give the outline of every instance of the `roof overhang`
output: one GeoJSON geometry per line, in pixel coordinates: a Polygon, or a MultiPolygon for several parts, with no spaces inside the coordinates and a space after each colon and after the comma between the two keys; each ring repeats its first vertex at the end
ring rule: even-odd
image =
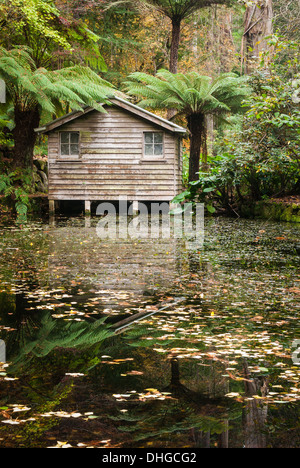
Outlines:
{"type": "MultiPolygon", "coordinates": [[[[170,132],[178,134],[183,136],[188,132],[184,128],[172,122],[154,114],[134,104],[119,97],[114,96],[108,99],[109,103],[108,105],[116,106],[133,114],[137,117],[141,118],[170,132]]],[[[41,134],[46,134],[66,124],[95,110],[93,107],[86,106],[80,110],[74,111],[64,116],[54,120],[43,126],[36,129],[35,128],[35,132],[41,134]]]]}

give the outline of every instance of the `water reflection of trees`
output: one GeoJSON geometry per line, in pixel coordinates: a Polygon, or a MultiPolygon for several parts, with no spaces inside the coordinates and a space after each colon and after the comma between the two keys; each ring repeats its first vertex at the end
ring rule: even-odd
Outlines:
{"type": "MultiPolygon", "coordinates": [[[[225,378],[227,363],[209,358],[209,352],[214,351],[218,336],[228,330],[233,334],[242,327],[244,336],[258,329],[257,324],[243,316],[232,319],[231,310],[226,308],[226,321],[223,317],[211,319],[211,309],[215,312],[234,299],[249,295],[247,280],[251,277],[252,266],[263,266],[263,256],[256,255],[253,265],[249,263],[250,251],[244,265],[230,258],[232,248],[235,256],[240,255],[239,249],[232,245],[223,257],[219,246],[211,244],[201,256],[196,252],[187,252],[181,242],[146,245],[142,243],[113,244],[100,242],[92,235],[90,229],[69,227],[65,229],[56,228],[46,235],[47,240],[39,248],[40,239],[34,247],[40,254],[32,253],[28,245],[18,245],[22,250],[12,255],[5,252],[5,258],[14,274],[6,277],[15,286],[15,290],[0,293],[1,323],[16,330],[6,333],[15,362],[19,367],[25,394],[34,400],[33,390],[27,391],[30,386],[52,406],[67,404],[59,398],[66,371],[88,373],[89,383],[98,395],[111,401],[111,394],[126,390],[128,380],[121,376],[120,367],[104,364],[101,355],[109,353],[116,357],[131,356],[144,374],[129,382],[141,393],[145,387],[153,387],[170,394],[170,398],[128,401],[128,413],[119,413],[116,406],[110,414],[114,414],[117,426],[132,438],[135,445],[154,441],[165,445],[203,447],[225,447],[229,446],[262,447],[267,446],[266,428],[269,423],[280,424],[264,400],[254,397],[267,395],[268,382],[265,376],[257,373],[254,379],[250,370],[257,362],[240,361],[238,382],[225,378]],[[123,336],[108,338],[111,330],[98,320],[107,305],[106,298],[115,304],[115,309],[110,305],[110,313],[134,314],[154,301],[183,294],[187,298],[184,306],[172,315],[160,314],[159,320],[135,326],[123,336]],[[191,326],[200,316],[203,336],[217,337],[211,346],[200,341],[196,344],[191,341],[191,326]],[[68,308],[59,308],[64,302],[63,293],[70,295],[67,301],[76,302],[77,311],[87,313],[78,322],[68,314],[68,308]],[[206,356],[198,360],[177,357],[180,352],[169,352],[175,348],[184,348],[183,353],[188,353],[191,347],[195,347],[206,356]],[[231,292],[230,296],[223,298],[221,290],[233,279],[241,282],[231,292]],[[224,397],[231,390],[246,396],[240,403],[224,397]],[[176,329],[173,337],[164,337],[166,331],[162,330],[162,324],[176,329]],[[106,292],[97,295],[98,304],[85,307],[99,289],[106,292]],[[52,316],[62,310],[65,314],[60,320],[52,316]],[[158,373],[156,366],[161,366],[165,373],[158,373]],[[130,290],[132,294],[123,299],[122,295],[130,290]],[[202,301],[203,288],[209,291],[202,301]],[[164,354],[154,351],[163,347],[164,354]],[[178,329],[184,330],[185,335],[178,334],[178,329]],[[52,309],[40,309],[41,304],[52,309]],[[98,314],[89,316],[89,310],[98,314]]],[[[265,307],[266,294],[262,287],[256,304],[260,309],[265,307]]],[[[77,386],[64,393],[76,401],[77,386]]],[[[279,409],[277,413],[289,418],[289,409],[279,409]]],[[[274,281],[274,288],[280,285],[274,281]]],[[[276,334],[281,333],[277,326],[276,334]]]]}
{"type": "MultiPolygon", "coordinates": [[[[130,416],[117,416],[117,422],[126,433],[132,436],[134,445],[142,444],[152,440],[160,440],[163,446],[187,444],[194,447],[229,447],[237,430],[233,427],[237,418],[243,424],[243,438],[239,440],[246,447],[265,447],[267,442],[265,432],[267,417],[267,407],[265,403],[255,399],[246,400],[243,405],[236,405],[223,396],[229,392],[228,379],[224,379],[226,363],[208,358],[198,364],[187,359],[177,358],[176,353],[161,356],[152,349],[161,344],[162,330],[151,331],[151,341],[146,341],[149,324],[142,326],[135,326],[123,336],[109,337],[112,333],[111,328],[107,329],[103,321],[87,322],[71,322],[53,319],[50,313],[42,311],[38,316],[38,321],[26,323],[27,336],[23,331],[23,344],[14,359],[16,373],[19,365],[24,381],[28,387],[32,386],[32,376],[40,376],[42,383],[34,388],[36,392],[55,402],[62,387],[58,384],[64,381],[65,372],[70,368],[74,371],[84,373],[91,367],[95,366],[95,373],[90,374],[92,383],[100,375],[100,384],[97,391],[105,394],[109,388],[115,393],[119,385],[125,386],[116,372],[109,371],[103,381],[104,371],[99,352],[108,352],[115,356],[131,356],[145,372],[138,385],[154,385],[163,393],[171,394],[165,401],[154,400],[129,402],[130,416]],[[161,361],[161,365],[169,370],[163,384],[153,367],[157,362],[161,361]],[[76,353],[71,366],[63,359],[72,348],[76,353]],[[49,370],[49,362],[53,366],[49,370]]],[[[250,399],[254,395],[266,395],[268,382],[264,376],[252,379],[246,360],[243,366],[245,393],[250,399]]],[[[173,337],[165,348],[173,349],[175,341],[173,337]]],[[[14,310],[16,305],[8,295],[10,307],[14,310]]],[[[24,317],[20,316],[19,326],[24,326],[24,317]]],[[[27,306],[26,299],[22,298],[23,306],[27,306]]],[[[76,401],[76,388],[72,390],[76,401]]]]}
{"type": "MultiPolygon", "coordinates": [[[[206,349],[206,357],[200,360],[187,359],[184,354],[188,355],[190,350],[197,354],[190,346],[176,351],[176,346],[183,343],[173,336],[171,340],[165,339],[161,342],[162,332],[158,330],[154,331],[152,323],[151,339],[151,347],[162,349],[162,342],[164,351],[162,359],[169,365],[170,371],[169,382],[162,386],[162,381],[158,383],[154,375],[152,385],[157,385],[161,392],[170,392],[172,400],[164,403],[153,402],[154,407],[149,409],[150,403],[142,404],[136,409],[140,422],[135,429],[127,426],[126,430],[132,430],[137,440],[151,438],[150,432],[141,437],[143,427],[153,425],[153,437],[161,437],[169,435],[175,431],[181,432],[184,441],[187,433],[192,434],[193,443],[200,447],[227,447],[231,444],[239,443],[243,446],[263,448],[267,443],[265,435],[267,418],[267,404],[263,401],[251,397],[260,395],[264,398],[268,391],[268,382],[264,376],[251,377],[246,359],[243,363],[239,380],[239,388],[244,382],[245,388],[245,399],[239,404],[224,396],[229,394],[230,382],[227,374],[228,360],[209,358],[212,349],[206,349]],[[162,416],[162,406],[170,417],[168,424],[162,416]],[[235,426],[237,419],[243,430],[238,429],[238,437],[236,437],[236,430],[235,426]],[[176,415],[184,415],[179,424],[176,415]],[[142,417],[141,413],[143,404],[145,408],[142,417]],[[174,419],[170,418],[173,413],[174,419]]],[[[136,330],[129,331],[126,338],[133,347],[139,346],[148,347],[147,340],[146,326],[141,326],[140,333],[136,330]]],[[[199,348],[199,352],[205,349],[199,342],[199,348]]],[[[147,369],[144,361],[143,369],[147,369]]],[[[180,324],[181,330],[184,325],[180,324]]]]}
{"type": "Polygon", "coordinates": [[[246,359],[243,363],[244,372],[245,392],[249,399],[246,404],[243,412],[244,422],[244,428],[245,448],[266,448],[267,443],[266,432],[266,425],[268,414],[268,407],[266,403],[263,403],[258,400],[253,398],[253,396],[260,395],[264,398],[268,393],[268,377],[252,378],[251,377],[246,359]]]}

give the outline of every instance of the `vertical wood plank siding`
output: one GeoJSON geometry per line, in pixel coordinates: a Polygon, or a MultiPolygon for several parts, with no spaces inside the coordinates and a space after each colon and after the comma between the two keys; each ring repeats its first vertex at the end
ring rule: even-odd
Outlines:
{"type": "Polygon", "coordinates": [[[182,167],[180,149],[180,138],[177,134],[166,131],[157,126],[122,109],[111,106],[106,114],[93,111],[74,120],[49,133],[48,144],[49,186],[49,199],[58,200],[118,200],[119,195],[126,195],[130,201],[136,200],[143,201],[152,200],[171,201],[175,195],[181,191],[181,179],[182,167]],[[62,131],[80,131],[80,157],[67,161],[60,156],[60,138],[58,134],[62,131]],[[164,157],[146,159],[143,154],[144,140],[143,134],[147,131],[159,131],[164,132],[164,157]]]}

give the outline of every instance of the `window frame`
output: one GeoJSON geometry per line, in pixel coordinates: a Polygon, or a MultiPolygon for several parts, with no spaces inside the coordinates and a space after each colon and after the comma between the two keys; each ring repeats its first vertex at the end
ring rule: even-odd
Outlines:
{"type": "Polygon", "coordinates": [[[155,161],[160,160],[164,160],[165,156],[165,133],[162,131],[155,131],[148,130],[150,131],[144,131],[143,134],[143,160],[150,161],[148,160],[153,160],[155,161]],[[146,154],[146,145],[150,145],[150,143],[146,143],[146,135],[148,134],[152,134],[153,136],[152,147],[153,145],[153,154],[146,154]],[[162,153],[158,155],[154,155],[155,144],[163,145],[162,146],[162,153]],[[154,138],[154,134],[158,134],[162,135],[162,142],[160,143],[155,143],[154,138]]]}
{"type": "Polygon", "coordinates": [[[62,160],[69,160],[67,161],[74,160],[79,160],[80,158],[80,131],[72,130],[68,130],[70,131],[60,131],[59,134],[59,159],[62,160]],[[70,152],[72,142],[71,144],[70,135],[74,134],[78,135],[78,143],[74,143],[79,145],[78,146],[78,154],[70,154],[66,155],[62,154],[62,145],[64,144],[69,145],[69,150],[70,152]],[[64,134],[69,134],[69,139],[68,143],[62,143],[62,135],[64,134]]]}

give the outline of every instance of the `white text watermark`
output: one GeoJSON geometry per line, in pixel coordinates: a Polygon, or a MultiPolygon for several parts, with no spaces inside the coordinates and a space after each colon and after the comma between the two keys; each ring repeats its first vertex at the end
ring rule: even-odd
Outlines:
{"type": "Polygon", "coordinates": [[[4,341],[0,339],[0,361],[1,363],[5,363],[6,361],[6,346],[4,341]]]}
{"type": "Polygon", "coordinates": [[[292,360],[295,365],[300,365],[300,339],[297,339],[293,341],[292,346],[292,360]]]}
{"type": "Polygon", "coordinates": [[[5,83],[1,78],[0,80],[0,103],[6,103],[6,87],[5,83]]]}
{"type": "Polygon", "coordinates": [[[170,205],[167,202],[146,204],[142,202],[128,204],[127,198],[123,197],[119,199],[118,211],[115,204],[109,202],[101,203],[97,206],[96,215],[102,217],[98,223],[96,229],[98,237],[102,239],[179,239],[184,239],[187,243],[188,247],[192,249],[202,247],[204,242],[204,204],[195,204],[187,203],[183,205],[170,205]]]}

